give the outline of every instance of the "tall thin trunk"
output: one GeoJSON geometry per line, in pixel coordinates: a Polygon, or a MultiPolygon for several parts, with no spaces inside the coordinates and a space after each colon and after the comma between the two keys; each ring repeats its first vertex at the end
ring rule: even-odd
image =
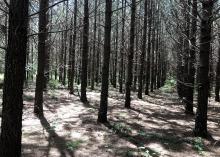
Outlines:
{"type": "MultiPolygon", "coordinates": [[[[118,43],[119,35],[118,37],[119,33],[119,29],[118,31],[119,27],[119,21],[118,16],[119,18],[119,13],[117,12],[116,26],[115,31],[116,32],[115,35],[115,44],[114,63],[113,78],[113,87],[116,88],[117,86],[117,78],[118,62],[118,43]]],[[[117,0],[117,4],[115,5],[117,5],[116,9],[120,8],[119,7],[119,0],[117,0]]]]}
{"type": "MultiPolygon", "coordinates": [[[[186,98],[187,91],[188,87],[187,85],[188,79],[188,71],[189,55],[190,47],[189,42],[190,36],[189,38],[190,32],[190,5],[189,7],[190,0],[184,0],[183,2],[182,0],[183,6],[183,7],[182,11],[184,15],[184,21],[185,19],[183,26],[183,32],[184,36],[183,41],[183,74],[183,101],[185,102],[186,98]]],[[[192,107],[192,105],[185,103],[185,113],[191,113],[192,107]]]]}
{"type": "Polygon", "coordinates": [[[25,68],[26,60],[27,42],[28,20],[28,0],[10,0],[9,13],[9,18],[8,41],[8,46],[6,54],[5,63],[4,85],[3,94],[3,101],[2,120],[1,125],[0,148],[0,157],[21,157],[21,148],[22,126],[22,121],[23,99],[23,86],[25,78],[25,68]]]}
{"type": "Polygon", "coordinates": [[[214,69],[214,65],[213,61],[214,63],[213,52],[213,48],[211,43],[210,55],[209,70],[209,97],[213,96],[212,95],[214,82],[214,76],[215,78],[214,69]]]}
{"type": "Polygon", "coordinates": [[[147,24],[148,8],[148,0],[145,0],[144,9],[144,18],[143,39],[141,52],[140,61],[140,70],[139,77],[138,82],[139,80],[138,93],[138,98],[141,99],[142,99],[143,84],[143,80],[144,66],[146,53],[146,49],[147,35],[147,24]]]}
{"type": "Polygon", "coordinates": [[[123,6],[126,6],[126,0],[122,0],[122,24],[121,37],[121,41],[120,56],[120,62],[119,77],[119,92],[122,93],[123,91],[123,80],[124,76],[123,78],[124,68],[124,58],[125,42],[125,36],[124,38],[125,32],[125,21],[126,11],[126,7],[123,6]]]}
{"type": "Polygon", "coordinates": [[[77,0],[75,0],[74,3],[74,24],[73,28],[74,28],[72,39],[72,49],[70,53],[71,53],[71,63],[70,78],[70,94],[73,94],[74,92],[74,86],[73,88],[74,83],[75,69],[75,57],[76,47],[76,43],[77,27],[76,29],[77,25],[77,12],[78,14],[77,8],[78,10],[77,0]]]}
{"type": "Polygon", "coordinates": [[[192,36],[190,40],[191,44],[192,44],[189,53],[188,68],[188,82],[186,82],[190,85],[186,88],[188,88],[186,95],[186,112],[192,114],[193,112],[193,105],[194,87],[195,73],[196,53],[196,42],[197,24],[197,0],[193,0],[192,9],[192,25],[191,30],[192,36]]]}
{"type": "MultiPolygon", "coordinates": [[[[100,60],[101,54],[100,56],[101,46],[101,28],[99,25],[98,30],[98,42],[97,46],[96,59],[96,76],[95,81],[96,79],[96,84],[98,85],[100,81],[100,70],[101,72],[100,67],[100,62],[101,58],[100,60]]],[[[100,10],[99,8],[98,23],[102,22],[101,21],[101,19],[100,10]]]]}
{"type": "Polygon", "coordinates": [[[98,114],[98,122],[104,123],[107,122],[107,117],[108,99],[108,95],[109,77],[109,65],[111,49],[111,24],[112,6],[112,0],[106,0],[105,20],[105,29],[104,46],[104,54],[102,72],[102,78],[101,95],[100,106],[98,114]]]}
{"type": "Polygon", "coordinates": [[[66,13],[65,18],[66,25],[65,27],[66,31],[64,33],[64,51],[63,66],[63,77],[62,84],[65,85],[66,85],[66,74],[67,68],[66,69],[67,62],[66,64],[67,60],[67,46],[68,48],[67,43],[68,45],[67,40],[67,36],[68,30],[67,32],[68,26],[68,7],[69,3],[68,0],[66,2],[66,11],[65,15],[66,13]]]}
{"type": "MultiPolygon", "coordinates": [[[[215,101],[220,102],[219,94],[220,88],[220,46],[219,44],[218,53],[218,60],[216,68],[216,79],[215,94],[215,101]]],[[[220,33],[218,33],[218,39],[220,45],[220,33]]]]}
{"type": "Polygon", "coordinates": [[[31,75],[31,79],[33,82],[34,78],[34,43],[31,43],[31,72],[32,70],[31,75]]]}
{"type": "Polygon", "coordinates": [[[41,0],[40,3],[39,23],[39,30],[40,34],[38,36],[38,65],[36,82],[35,97],[34,109],[34,113],[39,116],[42,116],[43,114],[43,93],[45,78],[45,56],[47,49],[47,43],[46,43],[48,35],[48,30],[47,26],[48,22],[47,9],[44,8],[48,8],[49,4],[48,0],[41,0]]]}
{"type": "Polygon", "coordinates": [[[156,36],[155,38],[156,34],[156,23],[154,13],[155,5],[153,2],[152,11],[153,15],[152,18],[153,22],[152,23],[153,27],[152,32],[152,41],[151,39],[152,43],[151,58],[151,67],[150,74],[151,72],[150,77],[150,91],[153,92],[154,88],[154,81],[155,65],[155,42],[156,36]]]}
{"type": "Polygon", "coordinates": [[[64,63],[63,65],[64,51],[64,34],[62,31],[60,39],[61,49],[60,47],[59,61],[59,82],[63,83],[62,82],[63,78],[63,71],[64,67],[63,69],[64,63]]]}
{"type": "Polygon", "coordinates": [[[82,65],[81,78],[81,96],[80,98],[82,102],[87,102],[86,90],[87,86],[87,73],[88,57],[88,53],[89,47],[88,43],[89,33],[89,9],[88,0],[85,0],[84,3],[84,20],[83,37],[83,45],[82,56],[82,60],[81,67],[82,65]]]}
{"type": "Polygon", "coordinates": [[[93,49],[92,57],[92,61],[91,76],[91,89],[94,90],[95,80],[95,75],[96,59],[96,52],[97,54],[96,49],[96,45],[97,41],[96,43],[97,32],[96,34],[97,30],[97,10],[98,0],[95,0],[95,4],[94,19],[94,27],[93,34],[94,32],[93,39],[93,46],[92,51],[93,49]]]}
{"type": "MultiPolygon", "coordinates": [[[[51,40],[50,42],[51,38],[51,34],[48,34],[47,41],[48,39],[47,43],[48,42],[45,46],[45,77],[44,86],[44,90],[47,90],[47,86],[49,81],[50,69],[50,59],[53,59],[51,58],[50,57],[50,50],[52,53],[51,49],[52,51],[51,40]]],[[[46,16],[47,22],[47,24],[48,26],[49,18],[53,19],[52,18],[52,14],[49,16],[49,13],[46,14],[47,18],[46,16]]],[[[50,27],[50,31],[52,28],[53,27],[50,27]]],[[[52,13],[52,9],[51,12],[52,13]]],[[[51,62],[52,64],[52,61],[51,62]]]]}
{"type": "Polygon", "coordinates": [[[126,108],[130,108],[131,98],[131,89],[133,77],[133,64],[134,52],[134,48],[135,32],[135,22],[136,6],[136,0],[132,0],[131,9],[131,15],[130,32],[130,42],[128,56],[127,71],[126,88],[125,102],[125,106],[126,108]]]}
{"type": "Polygon", "coordinates": [[[198,106],[196,114],[194,132],[196,136],[200,136],[205,137],[207,136],[207,112],[208,100],[209,78],[208,73],[209,75],[209,58],[210,54],[211,42],[212,18],[212,14],[214,2],[214,0],[210,0],[212,1],[203,1],[202,4],[202,10],[201,25],[200,48],[199,61],[198,82],[198,106]]]}
{"type": "Polygon", "coordinates": [[[147,63],[146,76],[146,80],[145,91],[145,95],[149,95],[149,91],[150,77],[151,64],[150,60],[151,56],[151,39],[152,23],[152,3],[154,2],[150,1],[149,4],[150,4],[149,7],[148,22],[148,28],[149,26],[148,35],[148,42],[147,57],[147,63]]]}

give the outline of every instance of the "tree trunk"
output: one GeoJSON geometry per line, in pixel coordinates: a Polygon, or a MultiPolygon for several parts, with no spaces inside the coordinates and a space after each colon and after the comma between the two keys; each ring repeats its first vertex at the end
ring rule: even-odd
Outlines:
{"type": "MultiPolygon", "coordinates": [[[[100,70],[101,72],[100,67],[100,59],[101,55],[100,54],[101,50],[100,52],[101,48],[101,43],[100,45],[101,41],[101,27],[99,27],[98,32],[98,43],[96,57],[97,61],[96,59],[96,69],[97,67],[96,72],[96,84],[98,85],[100,81],[100,70]]],[[[100,23],[101,19],[100,10],[99,8],[98,23],[100,23]]]]}
{"type": "Polygon", "coordinates": [[[154,2],[150,1],[149,3],[149,7],[148,22],[148,28],[149,26],[148,35],[148,43],[147,58],[147,63],[146,76],[146,80],[145,91],[145,95],[149,95],[149,91],[150,77],[151,64],[150,60],[151,56],[151,37],[152,25],[151,27],[152,23],[152,3],[154,2]]]}
{"type": "Polygon", "coordinates": [[[139,80],[138,91],[138,98],[141,99],[142,99],[143,84],[143,80],[144,66],[146,53],[146,49],[147,33],[147,18],[148,12],[147,14],[148,8],[148,0],[145,0],[144,9],[144,23],[143,30],[144,28],[143,33],[143,39],[141,52],[140,61],[140,70],[139,77],[138,82],[139,80]]]}
{"type": "Polygon", "coordinates": [[[109,77],[109,65],[111,49],[111,24],[112,6],[112,0],[106,0],[105,20],[105,29],[104,46],[104,54],[102,72],[102,78],[101,95],[100,106],[98,114],[98,122],[104,123],[107,122],[107,115],[108,99],[108,95],[109,77]]]}
{"type": "Polygon", "coordinates": [[[67,46],[68,48],[67,44],[68,46],[67,40],[67,36],[68,30],[67,32],[68,26],[68,12],[69,6],[68,8],[69,3],[68,0],[66,1],[66,5],[64,2],[64,6],[66,6],[65,20],[66,24],[65,28],[66,30],[64,33],[64,42],[63,40],[64,44],[63,42],[64,46],[64,54],[63,58],[64,56],[63,61],[63,77],[62,84],[65,85],[66,85],[66,81],[67,67],[66,68],[67,64],[67,46]]]}
{"type": "Polygon", "coordinates": [[[212,13],[214,2],[214,0],[210,0],[212,1],[203,1],[202,4],[202,11],[201,26],[200,47],[199,61],[198,82],[198,106],[196,114],[194,132],[196,136],[207,137],[207,110],[208,100],[209,78],[208,73],[209,75],[209,60],[211,44],[211,40],[212,20],[212,13]]]}
{"type": "Polygon", "coordinates": [[[2,121],[1,126],[0,149],[0,157],[21,157],[21,148],[22,126],[22,121],[23,99],[23,86],[25,78],[25,67],[26,61],[27,41],[28,19],[28,0],[10,0],[9,13],[9,18],[8,41],[8,47],[6,52],[5,65],[4,83],[3,96],[3,100],[2,121]]]}
{"type": "Polygon", "coordinates": [[[120,62],[119,77],[119,92],[122,93],[123,91],[123,84],[124,80],[123,82],[124,78],[123,80],[124,76],[123,78],[124,68],[124,58],[125,42],[125,36],[124,38],[125,32],[125,24],[126,8],[126,0],[122,0],[122,24],[121,37],[121,41],[120,56],[120,62]]]}
{"type": "MultiPolygon", "coordinates": [[[[220,88],[220,47],[219,45],[218,54],[218,60],[216,70],[216,80],[215,95],[215,101],[220,102],[219,94],[220,88]]],[[[219,43],[220,45],[220,33],[218,33],[219,43]]]]}
{"type": "Polygon", "coordinates": [[[89,47],[88,43],[89,31],[89,11],[88,0],[85,0],[84,3],[84,20],[83,37],[83,42],[82,59],[82,63],[81,67],[82,65],[81,78],[81,96],[80,98],[82,102],[87,102],[86,90],[87,86],[87,73],[88,57],[88,53],[89,47]]]}
{"type": "Polygon", "coordinates": [[[76,29],[77,25],[77,15],[78,11],[77,10],[78,8],[77,4],[77,0],[75,0],[74,3],[74,27],[73,25],[74,29],[72,39],[72,49],[70,53],[71,55],[71,63],[70,78],[70,94],[73,94],[74,92],[74,86],[73,88],[74,84],[75,68],[75,57],[76,45],[76,41],[77,27],[76,29]]]}
{"type": "Polygon", "coordinates": [[[47,49],[47,44],[48,30],[47,26],[48,22],[47,9],[44,8],[48,8],[49,4],[48,0],[41,0],[40,3],[39,23],[39,27],[38,44],[38,65],[36,83],[35,96],[34,113],[38,116],[42,116],[43,114],[43,93],[45,78],[45,61],[46,61],[45,57],[47,49]]]}
{"type": "Polygon", "coordinates": [[[127,72],[126,89],[125,103],[125,107],[128,108],[130,108],[131,96],[131,89],[133,77],[133,64],[134,52],[134,48],[135,32],[135,21],[136,5],[136,0],[132,0],[131,9],[131,15],[130,32],[130,44],[128,55],[127,72]]]}
{"type": "MultiPolygon", "coordinates": [[[[46,43],[45,48],[45,73],[44,71],[45,75],[44,88],[44,90],[47,90],[47,86],[49,81],[50,69],[50,50],[52,49],[52,45],[50,48],[49,45],[50,47],[49,42],[50,43],[52,43],[48,40],[49,43],[48,43],[46,43]]],[[[48,13],[46,14],[47,18],[46,16],[47,20],[47,24],[45,25],[48,25],[49,14],[48,13]]],[[[51,38],[51,34],[50,37],[48,37],[46,38],[51,38]]]]}
{"type": "Polygon", "coordinates": [[[60,39],[61,41],[61,45],[59,59],[59,82],[62,83],[63,77],[63,71],[64,67],[63,69],[64,63],[63,65],[63,60],[64,56],[63,58],[64,54],[64,34],[62,31],[60,39]]]}
{"type": "MultiPolygon", "coordinates": [[[[192,43],[191,47],[189,51],[188,68],[188,77],[187,82],[188,84],[187,88],[187,92],[185,93],[186,99],[185,103],[186,103],[185,113],[193,114],[193,101],[194,89],[195,71],[195,65],[196,45],[196,41],[197,23],[197,0],[193,0],[192,11],[192,25],[191,29],[192,37],[190,39],[191,45],[192,43]]],[[[189,0],[188,4],[192,3],[189,0]]]]}
{"type": "MultiPolygon", "coordinates": [[[[116,24],[115,33],[116,31],[115,36],[115,48],[114,53],[115,51],[114,56],[114,63],[113,78],[113,87],[116,88],[117,86],[117,78],[118,62],[118,42],[119,36],[118,38],[119,30],[119,21],[118,16],[119,18],[119,13],[117,12],[116,16],[117,16],[116,20],[116,24]]],[[[116,5],[117,6],[116,9],[120,8],[119,7],[119,0],[117,0],[116,5]]]]}
{"type": "Polygon", "coordinates": [[[155,40],[156,30],[156,26],[155,15],[154,17],[155,11],[154,13],[155,5],[153,1],[152,4],[153,2],[152,9],[152,14],[153,14],[152,18],[153,22],[152,23],[153,27],[152,32],[152,41],[151,39],[152,44],[151,59],[151,68],[150,73],[151,71],[150,78],[150,91],[153,92],[154,88],[154,81],[155,65],[155,40]]]}
{"type": "Polygon", "coordinates": [[[93,49],[92,57],[92,61],[91,76],[91,89],[94,90],[95,82],[95,75],[96,55],[97,51],[96,53],[96,42],[97,44],[96,40],[97,32],[96,34],[97,30],[97,9],[98,5],[97,7],[98,0],[95,0],[95,4],[94,17],[94,27],[93,34],[94,32],[93,39],[93,46],[92,51],[93,49]]]}

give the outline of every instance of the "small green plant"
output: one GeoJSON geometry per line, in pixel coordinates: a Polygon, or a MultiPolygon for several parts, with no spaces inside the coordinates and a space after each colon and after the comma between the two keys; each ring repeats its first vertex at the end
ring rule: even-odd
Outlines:
{"type": "Polygon", "coordinates": [[[161,89],[161,91],[166,92],[174,92],[176,88],[176,83],[177,85],[176,80],[176,79],[172,77],[170,77],[166,80],[165,84],[161,89]]]}
{"type": "Polygon", "coordinates": [[[56,89],[60,87],[60,83],[56,80],[50,80],[48,84],[51,89],[56,89]]]}
{"type": "Polygon", "coordinates": [[[83,142],[82,140],[77,140],[75,141],[70,141],[66,143],[66,145],[67,149],[72,151],[78,149],[83,142]]]}
{"type": "Polygon", "coordinates": [[[23,97],[25,100],[30,101],[34,100],[34,97],[32,95],[28,95],[24,94],[23,97]]]}
{"type": "Polygon", "coordinates": [[[160,153],[154,150],[147,148],[143,146],[142,146],[138,148],[140,156],[147,157],[156,157],[160,156],[160,153]]]}
{"type": "Polygon", "coordinates": [[[134,155],[134,154],[131,150],[127,150],[125,154],[126,157],[133,157],[134,155]]]}
{"type": "Polygon", "coordinates": [[[124,124],[122,123],[114,123],[113,127],[113,131],[116,132],[117,132],[125,134],[130,134],[132,131],[133,130],[124,124]]]}
{"type": "Polygon", "coordinates": [[[150,150],[145,150],[141,153],[143,156],[144,157],[152,157],[149,151],[150,150]]]}
{"type": "Polygon", "coordinates": [[[193,148],[201,155],[203,155],[204,148],[204,144],[202,138],[200,137],[198,137],[194,139],[193,142],[193,148]]]}

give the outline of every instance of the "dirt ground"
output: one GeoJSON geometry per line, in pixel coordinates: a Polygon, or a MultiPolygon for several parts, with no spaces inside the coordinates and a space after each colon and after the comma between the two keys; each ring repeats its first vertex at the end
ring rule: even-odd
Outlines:
{"type": "Polygon", "coordinates": [[[184,115],[184,107],[177,99],[176,94],[168,94],[157,91],[149,96],[144,96],[142,100],[137,99],[136,94],[132,94],[132,109],[124,109],[124,95],[117,92],[112,89],[109,94],[109,104],[108,113],[109,125],[97,124],[97,113],[99,105],[100,93],[97,89],[96,93],[89,90],[88,95],[89,104],[85,104],[81,103],[78,95],[71,95],[65,90],[53,90],[49,91],[45,94],[44,113],[45,117],[38,119],[33,114],[34,91],[29,89],[25,93],[24,97],[25,101],[23,121],[23,125],[22,152],[24,157],[120,157],[133,156],[142,157],[197,157],[201,156],[212,157],[220,157],[220,104],[211,100],[209,107],[208,129],[212,135],[213,139],[206,140],[194,137],[192,131],[194,124],[194,116],[184,115]]]}

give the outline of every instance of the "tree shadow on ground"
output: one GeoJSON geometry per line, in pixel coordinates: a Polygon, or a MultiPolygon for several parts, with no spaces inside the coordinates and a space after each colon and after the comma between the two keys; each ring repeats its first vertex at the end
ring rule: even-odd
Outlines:
{"type": "MultiPolygon", "coordinates": [[[[49,135],[48,140],[49,144],[48,145],[48,150],[49,150],[51,146],[51,143],[54,143],[57,148],[58,149],[60,153],[60,157],[68,157],[66,156],[74,157],[74,150],[72,150],[68,149],[67,144],[68,142],[72,142],[67,140],[62,137],[61,137],[56,133],[54,129],[47,120],[44,116],[40,116],[42,117],[39,117],[41,124],[45,130],[46,130],[49,135]]],[[[49,156],[49,151],[48,151],[47,156],[49,156]]]]}
{"type": "MultiPolygon", "coordinates": [[[[136,146],[139,147],[143,147],[143,143],[140,142],[140,139],[139,139],[134,136],[133,136],[126,132],[121,131],[121,130],[116,128],[113,123],[110,122],[103,124],[109,129],[113,131],[121,138],[130,142],[136,146]]],[[[149,152],[150,155],[154,157],[159,157],[158,151],[157,153],[155,150],[153,150],[150,148],[145,147],[144,149],[149,152]]],[[[112,144],[114,144],[113,142],[112,144]]]]}
{"type": "MultiPolygon", "coordinates": [[[[110,94],[108,113],[108,118],[110,123],[104,125],[97,125],[97,114],[99,106],[99,93],[91,93],[88,97],[89,103],[82,103],[78,97],[62,95],[60,99],[56,100],[48,101],[47,108],[51,109],[50,112],[57,110],[55,113],[62,113],[59,108],[69,110],[65,113],[71,112],[71,116],[65,118],[68,119],[61,119],[64,131],[78,130],[77,129],[83,128],[82,138],[84,136],[88,137],[86,147],[80,147],[92,150],[91,147],[98,147],[103,154],[107,150],[106,145],[110,145],[112,153],[109,155],[118,156],[142,156],[140,155],[131,155],[130,152],[140,153],[147,152],[152,156],[156,157],[160,156],[159,151],[170,152],[166,155],[174,156],[179,153],[183,154],[188,152],[193,153],[198,153],[193,150],[193,140],[195,139],[192,130],[194,123],[194,116],[185,115],[181,102],[173,97],[170,99],[165,95],[160,96],[160,94],[148,96],[144,96],[142,101],[133,96],[132,109],[124,109],[124,99],[121,94],[117,93],[110,94]],[[104,140],[102,140],[102,135],[104,135],[104,140]],[[59,100],[62,102],[60,106],[59,100]],[[124,124],[124,126],[120,126],[120,124],[124,124]],[[77,110],[79,106],[81,109],[77,110]],[[74,106],[71,108],[67,107],[74,106]]],[[[39,119],[43,127],[48,133],[48,149],[44,148],[45,156],[49,156],[50,148],[57,148],[61,157],[76,156],[80,149],[75,152],[71,150],[67,149],[66,143],[70,141],[58,135],[52,125],[51,126],[45,117],[39,119]]],[[[215,111],[211,111],[214,110],[213,105],[210,105],[211,116],[209,120],[217,122],[219,120],[218,115],[219,110],[215,108],[215,111]]],[[[206,151],[214,152],[214,149],[219,146],[220,142],[213,139],[213,145],[209,145],[205,150],[206,151]]],[[[213,123],[214,127],[210,128],[211,132],[216,134],[219,139],[219,130],[215,127],[219,124],[213,123]]],[[[96,153],[96,148],[91,152],[96,153]]]]}
{"type": "Polygon", "coordinates": [[[118,135],[119,137],[124,139],[130,142],[138,147],[142,147],[148,144],[153,143],[157,143],[163,146],[165,149],[175,151],[181,152],[187,144],[191,144],[191,140],[189,139],[184,138],[180,136],[178,136],[172,133],[173,130],[171,129],[147,129],[149,130],[144,129],[141,125],[136,124],[135,125],[127,123],[126,122],[126,126],[118,127],[117,128],[117,124],[120,124],[120,122],[111,120],[111,122],[105,124],[106,127],[110,129],[118,135]],[[131,132],[129,132],[129,130],[133,130],[133,132],[136,128],[137,134],[131,134],[131,132]],[[127,130],[126,128],[127,126],[127,130]]]}

